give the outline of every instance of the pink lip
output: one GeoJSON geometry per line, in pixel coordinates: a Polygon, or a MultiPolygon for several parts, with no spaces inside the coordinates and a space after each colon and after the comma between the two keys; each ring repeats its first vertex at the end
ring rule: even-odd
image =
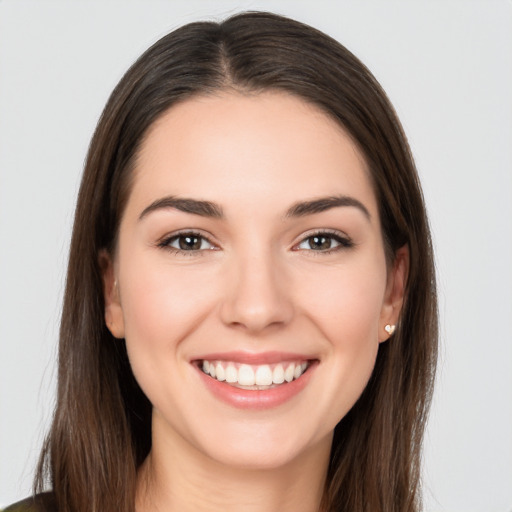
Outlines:
{"type": "Polygon", "coordinates": [[[315,359],[314,357],[296,353],[272,351],[261,353],[253,353],[242,351],[232,351],[226,352],[210,353],[192,358],[196,361],[200,360],[215,361],[228,361],[237,362],[243,364],[250,364],[255,365],[281,363],[288,361],[305,361],[315,359]]]}
{"type": "MultiPolygon", "coordinates": [[[[264,390],[251,390],[241,389],[219,381],[206,374],[196,364],[195,366],[201,380],[210,392],[218,399],[234,407],[242,409],[260,410],[273,408],[283,404],[294,397],[304,389],[310,380],[319,362],[315,360],[311,362],[306,372],[297,379],[289,383],[284,383],[275,387],[264,390]]],[[[221,354],[209,354],[207,360],[222,360],[226,358],[217,356],[221,354]],[[217,357],[209,358],[213,355],[217,357]]],[[[287,357],[284,359],[305,359],[307,358],[296,357],[287,357]]],[[[225,359],[232,361],[232,353],[229,358],[225,359]]],[[[283,362],[283,357],[278,360],[283,362]]],[[[245,358],[242,362],[248,362],[245,358]]]]}

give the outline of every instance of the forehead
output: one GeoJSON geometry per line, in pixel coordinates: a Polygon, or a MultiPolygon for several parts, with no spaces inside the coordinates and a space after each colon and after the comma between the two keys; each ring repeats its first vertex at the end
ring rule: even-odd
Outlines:
{"type": "Polygon", "coordinates": [[[156,121],[145,136],[136,163],[132,194],[138,202],[150,202],[163,195],[180,195],[198,197],[223,203],[233,203],[236,196],[248,207],[258,202],[260,207],[274,197],[284,207],[300,198],[341,194],[355,195],[366,203],[369,210],[376,214],[375,200],[365,160],[355,144],[341,126],[317,107],[295,96],[279,92],[267,92],[256,94],[233,93],[195,97],[173,106],[156,121]]]}

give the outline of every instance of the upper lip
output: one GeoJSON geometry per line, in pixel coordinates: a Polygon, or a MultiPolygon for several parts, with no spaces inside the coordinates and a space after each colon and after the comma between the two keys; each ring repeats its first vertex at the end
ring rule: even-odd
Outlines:
{"type": "Polygon", "coordinates": [[[228,352],[221,352],[209,353],[192,358],[191,361],[200,361],[204,360],[211,361],[228,361],[246,364],[258,365],[261,364],[273,364],[288,361],[306,361],[316,359],[314,356],[291,352],[275,351],[270,351],[258,353],[242,351],[230,351],[228,352]]]}

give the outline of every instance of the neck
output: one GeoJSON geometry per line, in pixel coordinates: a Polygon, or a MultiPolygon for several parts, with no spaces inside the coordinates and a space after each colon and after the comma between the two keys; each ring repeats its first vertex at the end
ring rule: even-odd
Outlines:
{"type": "Polygon", "coordinates": [[[332,439],[328,438],[282,466],[270,468],[250,468],[227,466],[186,445],[181,437],[170,442],[161,443],[153,434],[153,449],[139,471],[136,501],[136,512],[178,511],[183,512],[224,512],[231,509],[240,512],[319,512],[324,489],[332,439]]]}

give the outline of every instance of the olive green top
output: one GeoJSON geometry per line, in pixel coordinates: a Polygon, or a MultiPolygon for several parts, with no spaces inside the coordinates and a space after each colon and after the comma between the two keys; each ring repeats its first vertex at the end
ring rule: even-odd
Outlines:
{"type": "Polygon", "coordinates": [[[9,506],[1,512],[58,512],[54,498],[52,493],[46,492],[26,499],[9,506]]]}

